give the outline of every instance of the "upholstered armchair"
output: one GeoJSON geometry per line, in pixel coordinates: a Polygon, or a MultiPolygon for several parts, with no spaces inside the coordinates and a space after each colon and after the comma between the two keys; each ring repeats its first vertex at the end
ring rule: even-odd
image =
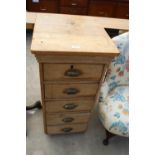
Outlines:
{"type": "Polygon", "coordinates": [[[115,57],[109,66],[106,77],[102,84],[101,89],[98,107],[99,114],[99,118],[104,127],[106,131],[106,137],[103,141],[103,145],[108,145],[108,141],[113,135],[117,135],[127,137],[129,136],[129,38],[128,33],[125,33],[113,38],[113,40],[120,52],[119,56],[115,57]]]}

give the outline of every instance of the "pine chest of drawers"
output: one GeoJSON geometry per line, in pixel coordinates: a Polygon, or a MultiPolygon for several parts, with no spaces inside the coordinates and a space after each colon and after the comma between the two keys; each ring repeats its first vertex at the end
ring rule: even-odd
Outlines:
{"type": "Polygon", "coordinates": [[[100,87],[101,83],[104,79],[108,65],[115,56],[120,54],[112,41],[104,30],[104,26],[100,22],[101,18],[93,17],[87,17],[70,15],[50,14],[44,14],[37,17],[35,24],[31,48],[31,52],[35,55],[39,63],[41,89],[43,110],[44,130],[46,134],[57,134],[70,133],[83,132],[87,129],[92,110],[93,110],[97,102],[100,87]]]}

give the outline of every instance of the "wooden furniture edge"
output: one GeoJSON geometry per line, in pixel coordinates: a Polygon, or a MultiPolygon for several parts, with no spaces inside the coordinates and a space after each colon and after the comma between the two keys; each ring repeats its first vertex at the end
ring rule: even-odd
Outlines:
{"type": "MultiPolygon", "coordinates": [[[[123,30],[127,30],[128,32],[129,28],[129,20],[127,19],[111,18],[103,17],[95,17],[93,18],[100,18],[101,21],[101,18],[102,18],[103,27],[106,28],[116,29],[123,30]]],[[[45,14],[46,13],[41,13],[31,12],[26,12],[26,29],[28,29],[33,30],[36,18],[41,14],[45,14]]],[[[47,12],[46,15],[47,14],[48,14],[47,12]]]]}

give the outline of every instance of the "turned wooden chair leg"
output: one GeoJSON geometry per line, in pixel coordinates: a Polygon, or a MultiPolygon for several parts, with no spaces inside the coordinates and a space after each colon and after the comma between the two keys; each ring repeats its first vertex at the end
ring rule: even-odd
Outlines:
{"type": "Polygon", "coordinates": [[[41,109],[42,109],[42,106],[40,101],[36,101],[33,105],[27,106],[26,107],[27,112],[28,110],[32,110],[36,108],[41,109]]]}
{"type": "MultiPolygon", "coordinates": [[[[26,107],[26,111],[32,110],[37,108],[38,109],[42,109],[42,106],[40,101],[36,101],[33,105],[27,106],[26,107]]],[[[27,135],[27,129],[26,131],[26,137],[27,135]]]]}
{"type": "Polygon", "coordinates": [[[105,129],[106,133],[106,137],[103,141],[103,142],[104,145],[108,145],[109,143],[109,139],[115,136],[115,135],[111,133],[106,130],[105,129]]]}

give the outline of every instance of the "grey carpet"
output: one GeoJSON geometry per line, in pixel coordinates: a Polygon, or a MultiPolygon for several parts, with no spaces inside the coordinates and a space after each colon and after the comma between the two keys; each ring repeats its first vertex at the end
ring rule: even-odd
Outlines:
{"type": "MultiPolygon", "coordinates": [[[[104,146],[102,143],[103,138],[105,137],[105,131],[97,117],[97,116],[96,112],[93,113],[88,129],[85,133],[66,135],[57,135],[51,136],[44,134],[43,129],[42,111],[32,111],[27,114],[27,133],[28,133],[26,141],[27,145],[26,144],[27,155],[128,155],[129,153],[129,142],[127,138],[119,137],[115,137],[110,140],[110,144],[108,146],[104,146]]],[[[40,99],[40,92],[39,73],[38,64],[34,56],[30,52],[30,48],[32,36],[32,33],[28,32],[27,32],[26,43],[27,47],[26,52],[27,67],[26,72],[27,76],[26,97],[27,105],[33,104],[36,100],[40,99]]]]}

